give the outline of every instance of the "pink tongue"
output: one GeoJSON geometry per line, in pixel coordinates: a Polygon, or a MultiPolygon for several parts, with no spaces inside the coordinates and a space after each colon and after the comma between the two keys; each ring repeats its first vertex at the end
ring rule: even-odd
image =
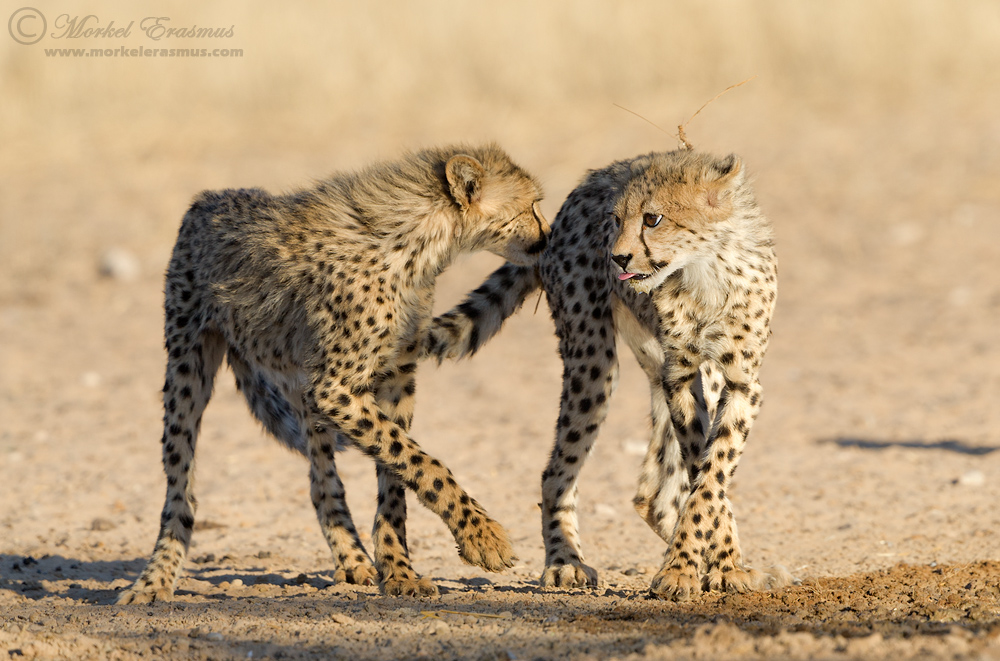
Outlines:
{"type": "Polygon", "coordinates": [[[619,274],[618,278],[623,281],[629,279],[633,277],[638,274],[632,273],[621,273],[623,274],[619,274]]]}

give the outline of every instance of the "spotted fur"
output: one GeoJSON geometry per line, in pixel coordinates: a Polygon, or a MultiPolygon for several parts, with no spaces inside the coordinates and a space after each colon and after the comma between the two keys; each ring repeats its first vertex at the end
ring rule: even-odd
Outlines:
{"type": "Polygon", "coordinates": [[[167,488],[158,540],[147,567],[118,603],[139,603],[170,598],[190,542],[196,505],[192,484],[195,451],[202,414],[210,398],[214,377],[225,356],[254,416],[283,444],[309,457],[312,498],[323,533],[334,555],[337,580],[380,584],[383,593],[435,594],[435,585],[413,572],[407,551],[405,488],[441,517],[454,535],[462,559],[491,571],[503,571],[516,560],[506,532],[458,485],[449,469],[423,451],[409,435],[414,403],[416,361],[421,338],[430,322],[435,279],[459,253],[487,249],[519,264],[534,264],[545,244],[548,225],[538,211],[540,185],[496,146],[426,150],[352,174],[338,174],[298,192],[276,197],[258,189],[205,192],[197,196],[183,220],[166,277],[165,301],[167,366],[163,397],[165,409],[162,442],[167,488]],[[376,460],[378,503],[373,533],[374,563],[363,547],[349,513],[333,453],[342,444],[354,445],[376,460]]]}
{"type": "Polygon", "coordinates": [[[506,263],[460,305],[434,321],[425,350],[441,359],[473,354],[539,285],[544,288],[555,324],[563,366],[563,384],[555,445],[542,478],[542,521],[547,563],[540,582],[547,587],[596,586],[598,573],[584,562],[577,522],[578,475],[605,418],[618,376],[616,334],[630,346],[650,381],[653,432],[642,466],[634,505],[639,514],[668,545],[664,562],[651,584],[654,595],[682,600],[705,590],[745,591],[786,582],[789,577],[781,570],[768,575],[744,565],[728,490],[763,395],[757,375],[770,337],[769,323],[775,306],[777,268],[770,226],[758,208],[740,160],[682,150],[641,156],[592,172],[567,198],[554,222],[549,244],[536,269],[506,263]]]}

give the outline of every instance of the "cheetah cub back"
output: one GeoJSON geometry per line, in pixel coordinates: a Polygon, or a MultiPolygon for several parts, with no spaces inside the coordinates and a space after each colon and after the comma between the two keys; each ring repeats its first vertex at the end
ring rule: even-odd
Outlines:
{"type": "Polygon", "coordinates": [[[555,444],[542,478],[543,503],[542,524],[547,556],[542,586],[576,587],[597,584],[597,572],[584,563],[577,523],[578,476],[607,413],[618,375],[616,335],[629,345],[649,379],[653,430],[633,501],[639,515],[668,544],[664,563],[650,585],[654,595],[683,600],[706,590],[746,591],[781,584],[791,579],[782,570],[768,575],[744,565],[728,490],[752,424],[760,408],[762,391],[757,375],[770,337],[769,323],[775,306],[777,266],[770,225],[758,208],[741,159],[681,150],[640,156],[591,172],[567,198],[554,222],[550,242],[539,263],[539,272],[507,263],[457,308],[435,320],[426,350],[440,358],[473,354],[538,285],[544,287],[558,337],[564,377],[555,444]]]}

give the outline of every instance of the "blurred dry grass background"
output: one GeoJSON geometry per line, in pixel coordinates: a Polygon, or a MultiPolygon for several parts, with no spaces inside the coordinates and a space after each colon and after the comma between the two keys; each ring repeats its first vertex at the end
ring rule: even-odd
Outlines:
{"type": "MultiPolygon", "coordinates": [[[[345,142],[366,155],[404,144],[482,136],[566,146],[581,138],[573,130],[598,128],[598,145],[633,122],[609,107],[620,102],[665,125],[676,124],[720,88],[757,73],[761,79],[726,104],[760,111],[761,104],[790,113],[902,110],[918,105],[942,105],[949,111],[992,108],[1000,80],[1000,6],[988,0],[946,4],[931,0],[813,3],[782,0],[748,3],[730,1],[616,3],[597,0],[479,4],[434,1],[370,3],[223,4],[171,3],[170,25],[235,26],[235,35],[219,45],[244,48],[243,59],[96,60],[43,57],[42,47],[92,45],[51,39],[30,47],[2,38],[2,137],[6,152],[22,165],[146,153],[196,155],[212,150],[324,149],[336,158],[345,142]]],[[[51,23],[57,13],[91,14],[120,26],[151,13],[128,2],[43,7],[51,23]]],[[[149,44],[136,26],[128,45],[149,44]]],[[[714,134],[709,122],[700,127],[704,136],[714,134]]]]}
{"type": "MultiPolygon", "coordinates": [[[[610,106],[615,101],[670,127],[723,87],[756,73],[761,78],[725,104],[730,108],[788,114],[902,111],[931,106],[954,112],[994,108],[1000,75],[1000,6],[988,0],[946,4],[930,0],[818,3],[780,1],[745,3],[729,1],[612,3],[600,0],[479,4],[453,2],[384,0],[370,3],[223,4],[171,3],[170,26],[235,26],[234,37],[211,44],[245,49],[240,59],[76,59],[43,57],[43,47],[91,46],[93,42],[47,39],[31,47],[1,39],[3,99],[0,118],[6,168],[129,157],[201,156],[208,152],[247,154],[269,149],[320,151],[336,162],[396,150],[402,145],[487,136],[566,149],[570,144],[620,144],[635,121],[610,106]]],[[[97,2],[43,8],[52,23],[56,13],[91,14],[120,26],[153,13],[129,3],[97,2]]],[[[716,131],[710,117],[695,129],[705,143],[716,131]]],[[[150,44],[136,27],[126,45],[150,44]]],[[[662,139],[640,126],[648,144],[662,139]]],[[[584,155],[598,148],[577,146],[584,155]]]]}

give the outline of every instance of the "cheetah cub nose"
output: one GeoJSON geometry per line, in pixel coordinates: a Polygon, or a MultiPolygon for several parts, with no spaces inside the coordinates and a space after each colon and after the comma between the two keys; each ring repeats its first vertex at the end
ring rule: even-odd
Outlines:
{"type": "Polygon", "coordinates": [[[612,260],[621,267],[623,271],[628,269],[626,268],[628,264],[632,257],[632,253],[627,255],[613,255],[612,260]]]}

